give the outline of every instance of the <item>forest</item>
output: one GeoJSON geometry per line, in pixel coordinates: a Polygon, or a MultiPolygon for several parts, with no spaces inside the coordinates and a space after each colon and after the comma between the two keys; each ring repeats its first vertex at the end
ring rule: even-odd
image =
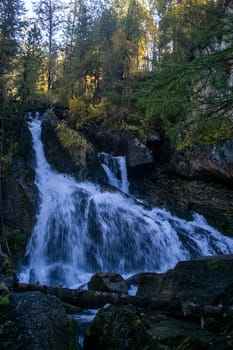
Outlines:
{"type": "Polygon", "coordinates": [[[233,77],[232,68],[232,49],[233,15],[229,1],[217,0],[184,0],[180,1],[156,0],[98,0],[94,2],[81,0],[65,2],[48,0],[34,2],[34,15],[29,19],[22,0],[3,0],[0,5],[0,52],[1,158],[1,178],[17,148],[17,141],[10,133],[14,133],[14,120],[22,119],[26,111],[42,110],[52,106],[56,107],[72,128],[83,131],[89,128],[110,125],[118,130],[129,129],[142,135],[150,129],[163,134],[170,140],[175,148],[182,150],[195,144],[208,144],[228,138],[232,135],[232,125],[231,121],[233,77]],[[9,132],[8,123],[13,126],[9,132]]]}

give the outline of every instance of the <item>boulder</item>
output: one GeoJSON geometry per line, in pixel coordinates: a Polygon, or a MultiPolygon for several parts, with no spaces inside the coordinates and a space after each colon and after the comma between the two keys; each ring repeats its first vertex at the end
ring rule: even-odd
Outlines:
{"type": "Polygon", "coordinates": [[[136,296],[150,299],[151,301],[156,300],[156,302],[167,303],[178,303],[191,302],[203,305],[209,305],[213,304],[220,294],[225,295],[224,292],[228,286],[232,284],[233,255],[224,255],[220,256],[203,258],[198,260],[179,262],[174,269],[162,274],[151,273],[142,275],[139,282],[138,290],[136,296]]]}
{"type": "Polygon", "coordinates": [[[144,349],[151,350],[157,349],[156,345],[156,341],[152,336],[147,333],[147,325],[142,319],[137,309],[131,306],[109,306],[98,311],[97,315],[88,328],[84,340],[84,350],[130,350],[140,350],[144,349]]]}
{"type": "Polygon", "coordinates": [[[104,181],[106,176],[103,170],[99,159],[97,153],[90,142],[88,142],[82,134],[71,128],[63,121],[58,120],[53,113],[50,113],[45,115],[42,125],[42,139],[47,159],[56,170],[73,175],[80,180],[104,181]]]}
{"type": "Polygon", "coordinates": [[[126,155],[126,159],[127,165],[129,172],[130,175],[134,177],[141,173],[142,169],[146,169],[149,167],[154,163],[154,159],[152,151],[143,143],[137,138],[132,138],[134,139],[129,139],[128,144],[128,151],[126,155]]]}
{"type": "Polygon", "coordinates": [[[67,349],[65,337],[69,320],[62,304],[55,296],[45,295],[39,292],[28,292],[26,293],[13,293],[6,295],[0,297],[0,310],[1,308],[0,319],[1,328],[0,337],[0,345],[1,349],[16,350],[16,349],[39,350],[49,349],[52,350],[67,349]]]}
{"type": "Polygon", "coordinates": [[[121,275],[114,273],[107,273],[99,272],[94,275],[88,283],[88,289],[97,291],[106,292],[127,293],[128,293],[128,287],[127,282],[123,279],[121,275]]]}
{"type": "Polygon", "coordinates": [[[191,179],[199,179],[220,181],[233,184],[233,139],[230,139],[221,144],[215,144],[208,146],[196,146],[183,152],[177,152],[172,155],[171,162],[171,166],[174,171],[179,175],[186,178],[191,179]]]}

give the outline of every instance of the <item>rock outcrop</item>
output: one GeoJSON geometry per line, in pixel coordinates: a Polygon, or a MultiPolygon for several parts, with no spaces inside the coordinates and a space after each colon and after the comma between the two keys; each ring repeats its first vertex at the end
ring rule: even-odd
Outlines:
{"type": "Polygon", "coordinates": [[[147,141],[143,142],[132,132],[125,130],[118,130],[118,131],[109,129],[105,130],[100,129],[94,132],[90,130],[87,136],[88,138],[99,152],[106,152],[118,156],[125,156],[128,170],[130,176],[135,177],[139,176],[144,171],[151,168],[154,162],[154,158],[152,148],[156,147],[156,145],[160,143],[160,139],[158,135],[148,135],[147,141]]]}
{"type": "Polygon", "coordinates": [[[139,139],[135,138],[133,138],[133,139],[129,141],[128,150],[126,157],[128,166],[132,168],[142,165],[146,164],[150,164],[154,161],[152,153],[146,146],[146,145],[142,143],[139,139]]]}
{"type": "Polygon", "coordinates": [[[134,179],[134,187],[138,188],[138,195],[143,194],[145,199],[154,206],[164,207],[176,215],[186,218],[192,219],[192,212],[196,212],[203,215],[210,225],[216,228],[224,234],[232,236],[233,234],[233,192],[229,187],[223,184],[201,180],[193,180],[183,179],[161,170],[162,169],[155,169],[154,171],[140,179],[134,179]]]}
{"type": "Polygon", "coordinates": [[[193,146],[193,148],[180,152],[174,153],[171,160],[171,165],[174,171],[179,175],[186,178],[191,179],[197,178],[207,180],[215,180],[228,183],[233,184],[233,138],[220,144],[215,144],[208,146],[193,146]]]}
{"type": "Polygon", "coordinates": [[[51,165],[58,171],[70,174],[81,180],[103,181],[106,178],[100,162],[98,158],[97,153],[94,149],[91,143],[86,140],[85,137],[78,132],[70,128],[63,122],[59,121],[53,113],[49,113],[45,115],[42,125],[42,138],[47,158],[51,165]]]}
{"type": "Polygon", "coordinates": [[[20,158],[16,158],[13,162],[12,167],[9,174],[6,178],[4,182],[3,191],[3,196],[4,206],[3,211],[5,220],[5,224],[10,227],[18,228],[25,232],[30,233],[34,225],[35,221],[35,217],[37,198],[37,189],[33,182],[34,180],[34,172],[32,168],[28,168],[24,161],[20,158]]]}
{"type": "Polygon", "coordinates": [[[8,152],[9,161],[8,168],[5,172],[2,182],[2,200],[0,204],[0,210],[3,215],[2,219],[3,223],[1,239],[2,248],[15,258],[19,258],[23,253],[29,236],[35,223],[36,211],[38,203],[38,191],[34,183],[35,174],[30,162],[33,157],[31,149],[32,149],[32,142],[30,133],[25,122],[26,121],[16,121],[19,125],[15,129],[15,133],[14,137],[17,142],[15,142],[15,150],[10,153],[10,145],[8,152]],[[7,240],[7,248],[5,243],[7,240]]]}
{"type": "Polygon", "coordinates": [[[191,302],[206,305],[204,304],[210,305],[214,304],[216,299],[221,295],[223,295],[226,288],[233,283],[232,273],[233,265],[233,255],[223,255],[221,256],[204,258],[197,260],[179,262],[175,268],[163,274],[149,273],[151,274],[142,274],[140,280],[137,295],[138,297],[147,298],[153,301],[164,303],[177,302],[191,302]]]}

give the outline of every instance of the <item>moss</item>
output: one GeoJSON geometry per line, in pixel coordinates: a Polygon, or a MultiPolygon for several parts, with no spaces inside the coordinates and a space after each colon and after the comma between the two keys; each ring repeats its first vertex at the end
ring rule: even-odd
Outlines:
{"type": "Polygon", "coordinates": [[[31,183],[35,181],[35,170],[31,168],[28,168],[25,175],[25,179],[27,183],[31,183]]]}
{"type": "MultiPolygon", "coordinates": [[[[3,232],[2,236],[0,238],[0,244],[5,252],[9,253],[8,250],[8,246],[12,255],[16,260],[21,257],[22,257],[25,251],[27,243],[29,237],[29,233],[25,232],[22,231],[18,229],[14,229],[7,227],[6,227],[3,232]]],[[[11,270],[10,275],[12,272],[11,270]]]]}
{"type": "Polygon", "coordinates": [[[220,260],[209,260],[207,264],[208,268],[211,270],[222,270],[227,268],[227,264],[223,262],[220,260]]]}
{"type": "Polygon", "coordinates": [[[193,337],[187,337],[189,338],[185,338],[182,342],[176,349],[179,350],[202,350],[206,349],[206,344],[203,344],[200,340],[192,338],[193,337]]]}
{"type": "Polygon", "coordinates": [[[0,311],[2,312],[8,310],[10,306],[10,295],[8,294],[4,294],[6,295],[1,295],[0,298],[0,311]]]}
{"type": "Polygon", "coordinates": [[[137,327],[141,327],[142,325],[142,320],[141,319],[137,319],[134,323],[134,325],[137,329],[137,327]]]}
{"type": "Polygon", "coordinates": [[[12,266],[9,260],[7,259],[5,259],[2,265],[3,271],[3,272],[6,276],[10,276],[14,273],[13,272],[12,266]]]}
{"type": "Polygon", "coordinates": [[[76,350],[76,341],[77,325],[75,321],[71,319],[65,328],[64,333],[64,344],[65,344],[63,348],[61,349],[68,350],[76,350]]]}
{"type": "Polygon", "coordinates": [[[103,309],[98,312],[96,317],[86,332],[85,340],[87,344],[91,344],[89,348],[94,348],[94,346],[107,350],[114,350],[130,348],[136,350],[155,350],[157,347],[157,342],[156,338],[147,333],[146,326],[137,311],[131,307],[114,307],[110,306],[109,308],[103,309]]]}
{"type": "Polygon", "coordinates": [[[8,174],[12,165],[14,157],[18,153],[19,149],[19,144],[16,142],[12,142],[9,146],[7,150],[4,153],[2,159],[3,164],[2,168],[4,169],[4,175],[8,174]]]}
{"type": "Polygon", "coordinates": [[[74,157],[76,165],[85,165],[86,161],[86,154],[92,150],[92,146],[87,142],[85,138],[81,136],[79,132],[73,130],[61,123],[56,127],[56,131],[58,139],[63,148],[64,149],[69,152],[69,153],[73,159],[74,157]]]}
{"type": "Polygon", "coordinates": [[[56,128],[56,131],[59,139],[64,148],[67,149],[74,147],[80,147],[84,146],[88,147],[89,146],[86,140],[76,131],[69,128],[63,124],[59,124],[56,128]]]}

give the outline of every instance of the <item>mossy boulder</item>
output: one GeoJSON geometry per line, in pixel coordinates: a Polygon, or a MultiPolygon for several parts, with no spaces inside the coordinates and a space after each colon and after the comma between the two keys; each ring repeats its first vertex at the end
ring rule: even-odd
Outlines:
{"type": "Polygon", "coordinates": [[[142,319],[139,312],[133,306],[110,306],[100,310],[86,331],[84,342],[84,350],[130,350],[156,350],[156,339],[147,332],[147,325],[142,319]]]}
{"type": "Polygon", "coordinates": [[[71,128],[63,121],[58,120],[54,114],[47,114],[42,124],[42,140],[44,144],[45,151],[47,158],[50,163],[56,170],[70,174],[81,180],[88,180],[101,181],[106,178],[96,152],[91,143],[87,141],[83,135],[77,131],[71,128]]]}
{"type": "MultiPolygon", "coordinates": [[[[69,319],[65,312],[62,304],[55,296],[45,295],[39,292],[27,292],[25,293],[13,293],[0,297],[0,348],[6,350],[26,349],[28,350],[35,349],[40,350],[47,349],[56,350],[67,349],[66,344],[67,341],[66,336],[70,332],[69,325],[69,319]]],[[[70,339],[68,344],[71,344],[70,339]]]]}
{"type": "Polygon", "coordinates": [[[114,273],[105,273],[99,272],[94,275],[88,283],[88,288],[89,290],[93,290],[105,292],[109,292],[126,293],[128,292],[128,287],[127,282],[123,279],[121,275],[114,273]]]}

